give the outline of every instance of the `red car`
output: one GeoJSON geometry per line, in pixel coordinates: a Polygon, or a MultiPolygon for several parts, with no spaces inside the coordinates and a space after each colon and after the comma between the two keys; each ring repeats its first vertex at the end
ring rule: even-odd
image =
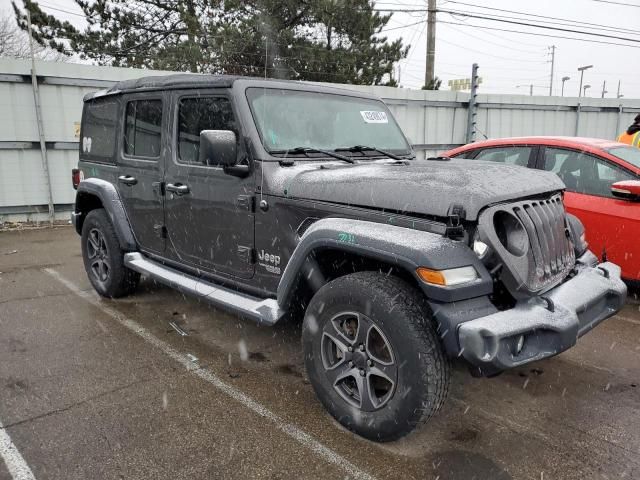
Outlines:
{"type": "Polygon", "coordinates": [[[567,210],[578,217],[585,226],[587,239],[591,250],[598,255],[606,255],[607,259],[621,266],[624,279],[637,283],[640,279],[640,149],[621,143],[601,139],[570,137],[523,137],[489,140],[470,144],[442,153],[443,157],[490,161],[553,171],[564,181],[566,188],[564,199],[567,210]]]}

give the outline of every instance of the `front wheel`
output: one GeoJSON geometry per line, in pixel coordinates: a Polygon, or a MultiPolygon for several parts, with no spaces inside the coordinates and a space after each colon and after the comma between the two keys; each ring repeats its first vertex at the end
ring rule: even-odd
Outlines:
{"type": "Polygon", "coordinates": [[[435,414],[444,402],[448,391],[450,368],[432,324],[431,315],[421,293],[403,280],[374,272],[358,272],[333,280],[321,288],[312,299],[306,312],[302,334],[306,370],[318,397],[329,412],[344,426],[362,436],[376,441],[391,441],[404,436],[435,414]]]}

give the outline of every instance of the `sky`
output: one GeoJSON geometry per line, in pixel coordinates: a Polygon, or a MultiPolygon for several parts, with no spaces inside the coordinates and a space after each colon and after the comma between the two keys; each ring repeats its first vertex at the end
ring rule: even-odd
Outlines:
{"type": "MultiPolygon", "coordinates": [[[[579,36],[572,33],[538,29],[439,12],[437,16],[435,74],[443,80],[442,89],[448,90],[448,80],[470,78],[472,62],[478,63],[482,79],[481,92],[528,95],[532,84],[534,95],[548,95],[550,80],[550,46],[555,45],[555,68],[553,86],[554,95],[560,95],[563,76],[571,77],[565,84],[564,96],[577,96],[580,79],[577,67],[590,65],[594,67],[585,71],[583,85],[592,85],[585,95],[600,98],[606,80],[606,98],[616,97],[619,80],[621,82],[620,93],[626,98],[640,98],[640,44],[635,48],[529,35],[523,32],[564,36],[579,36]],[[478,27],[501,28],[521,32],[513,33],[484,29],[478,27]]],[[[637,37],[640,41],[640,0],[539,0],[533,1],[511,0],[437,0],[437,9],[483,14],[514,16],[510,13],[478,8],[474,5],[584,22],[610,27],[609,35],[627,37],[628,33],[618,29],[638,31],[637,37]]],[[[424,83],[426,47],[426,13],[410,12],[393,13],[384,33],[390,39],[402,38],[405,45],[411,45],[408,57],[399,63],[400,84],[406,88],[420,88],[424,83]]],[[[80,17],[53,10],[57,8],[81,12],[72,0],[40,0],[40,4],[44,10],[77,25],[80,17]]],[[[426,0],[381,0],[376,2],[376,9],[410,10],[426,8],[426,0]]],[[[0,0],[0,9],[10,11],[10,0],[0,0]]],[[[560,27],[593,32],[588,26],[580,27],[560,27]]],[[[586,37],[599,41],[619,42],[613,39],[586,37]]]]}
{"type": "MultiPolygon", "coordinates": [[[[504,32],[454,25],[445,22],[459,23],[562,36],[573,35],[565,32],[549,31],[483,20],[466,18],[438,12],[436,28],[436,51],[435,74],[443,80],[443,89],[448,89],[447,80],[470,77],[472,63],[479,63],[479,75],[484,79],[480,91],[488,93],[529,94],[530,85],[534,84],[533,95],[549,95],[550,69],[549,45],[556,45],[554,81],[554,94],[560,94],[562,76],[571,77],[565,84],[565,96],[577,96],[580,77],[577,67],[588,65],[594,65],[584,73],[584,84],[592,85],[586,95],[601,97],[603,81],[607,81],[605,97],[615,97],[619,79],[624,98],[640,98],[640,49],[504,32]]],[[[615,0],[622,3],[635,4],[638,8],[590,0],[462,0],[463,3],[616,27],[606,34],[626,36],[616,31],[620,28],[637,30],[640,40],[640,0],[615,0]]],[[[415,88],[424,84],[426,45],[426,23],[408,26],[425,19],[425,13],[395,13],[387,28],[404,27],[388,32],[389,38],[401,37],[411,48],[407,59],[400,62],[400,79],[403,86],[415,88]]],[[[423,9],[427,0],[387,0],[376,3],[378,9],[423,9]]],[[[438,0],[437,9],[489,13],[509,16],[513,14],[469,7],[452,1],[438,0]]],[[[616,40],[590,37],[595,40],[616,42],[616,40]]]]}

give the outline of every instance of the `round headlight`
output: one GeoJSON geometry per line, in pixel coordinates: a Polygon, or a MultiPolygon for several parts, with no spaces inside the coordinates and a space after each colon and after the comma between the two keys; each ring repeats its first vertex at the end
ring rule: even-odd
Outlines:
{"type": "Polygon", "coordinates": [[[528,246],[528,236],[524,227],[518,218],[509,212],[503,211],[498,211],[494,216],[493,220],[496,234],[503,247],[512,255],[519,257],[523,256],[527,252],[528,246]]]}

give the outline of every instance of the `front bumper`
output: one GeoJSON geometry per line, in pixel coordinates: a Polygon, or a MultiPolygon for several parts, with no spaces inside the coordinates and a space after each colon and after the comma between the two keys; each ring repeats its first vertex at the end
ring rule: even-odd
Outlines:
{"type": "Polygon", "coordinates": [[[512,309],[498,312],[460,324],[458,328],[458,339],[462,356],[482,372],[491,373],[511,368],[555,355],[575,345],[577,339],[620,310],[625,303],[627,289],[620,277],[621,270],[617,265],[607,262],[596,266],[578,265],[578,272],[575,276],[540,296],[519,303],[512,309]]]}

